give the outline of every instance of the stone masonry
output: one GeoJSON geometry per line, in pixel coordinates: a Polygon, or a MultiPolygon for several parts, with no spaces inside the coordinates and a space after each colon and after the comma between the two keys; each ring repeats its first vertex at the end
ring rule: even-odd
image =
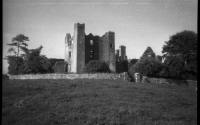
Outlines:
{"type": "MultiPolygon", "coordinates": [[[[81,73],[88,62],[92,60],[97,60],[106,61],[109,65],[111,72],[116,72],[116,65],[115,46],[115,33],[111,31],[105,33],[102,37],[98,36],[93,36],[93,34],[86,35],[85,32],[85,24],[83,23],[84,24],[75,23],[74,26],[74,35],[72,36],[68,33],[66,34],[65,41],[65,60],[68,64],[68,72],[79,73],[81,73]]],[[[123,54],[125,54],[125,46],[122,46],[120,50],[121,51],[123,51],[123,54]]],[[[125,55],[124,55],[123,59],[126,58],[125,55]]]]}

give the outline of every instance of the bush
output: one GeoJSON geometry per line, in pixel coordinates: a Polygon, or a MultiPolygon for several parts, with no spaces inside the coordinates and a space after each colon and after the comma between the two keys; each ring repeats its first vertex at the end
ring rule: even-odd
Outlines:
{"type": "Polygon", "coordinates": [[[86,65],[84,69],[84,72],[93,72],[91,73],[96,72],[110,72],[109,66],[108,63],[107,63],[103,61],[93,60],[91,61],[87,64],[86,65]]]}
{"type": "MultiPolygon", "coordinates": [[[[174,79],[187,79],[189,75],[189,71],[188,73],[187,69],[185,65],[185,61],[181,58],[175,57],[171,58],[168,58],[167,61],[166,59],[163,65],[165,65],[165,67],[169,74],[168,73],[169,78],[174,79]]],[[[162,76],[162,71],[161,74],[162,76]]]]}
{"type": "Polygon", "coordinates": [[[22,72],[22,68],[21,68],[23,65],[23,58],[21,57],[11,56],[7,56],[7,60],[9,65],[8,68],[8,74],[15,75],[16,75],[22,72]]]}
{"type": "Polygon", "coordinates": [[[161,72],[159,74],[160,77],[165,78],[169,78],[170,77],[170,73],[167,67],[163,67],[165,68],[162,68],[161,72]]]}
{"type": "Polygon", "coordinates": [[[40,53],[41,53],[42,46],[38,47],[40,48],[33,49],[28,53],[26,54],[23,67],[24,71],[23,69],[24,73],[23,71],[24,74],[29,74],[44,73],[48,73],[49,71],[50,63],[48,59],[45,55],[41,55],[40,53]]]}
{"type": "Polygon", "coordinates": [[[153,77],[159,77],[159,72],[160,72],[162,68],[162,64],[154,58],[147,57],[145,58],[140,59],[137,63],[136,61],[136,64],[131,67],[129,72],[131,72],[129,73],[133,76],[135,75],[133,74],[137,72],[144,76],[153,77]]]}

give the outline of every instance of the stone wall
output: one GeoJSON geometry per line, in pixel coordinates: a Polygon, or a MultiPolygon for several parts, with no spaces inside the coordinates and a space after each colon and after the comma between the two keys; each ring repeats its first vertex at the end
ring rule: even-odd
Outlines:
{"type": "Polygon", "coordinates": [[[185,85],[196,86],[197,85],[197,81],[189,80],[183,80],[171,79],[157,78],[152,78],[145,76],[143,76],[142,81],[142,83],[153,83],[166,84],[170,84],[185,85]]]}
{"type": "Polygon", "coordinates": [[[118,74],[110,73],[102,73],[88,74],[84,73],[86,74],[36,74],[20,75],[9,75],[9,79],[115,79],[113,80],[120,79],[126,81],[130,81],[130,79],[127,73],[125,72],[123,73],[118,74]]]}
{"type": "Polygon", "coordinates": [[[90,33],[89,35],[85,35],[85,64],[87,64],[90,62],[88,61],[95,60],[99,60],[99,41],[100,37],[98,36],[94,36],[90,33]],[[92,40],[92,44],[91,42],[92,40]]]}

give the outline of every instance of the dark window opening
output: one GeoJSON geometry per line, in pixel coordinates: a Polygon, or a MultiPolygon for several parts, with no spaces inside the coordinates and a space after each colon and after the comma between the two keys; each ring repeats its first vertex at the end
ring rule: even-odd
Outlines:
{"type": "Polygon", "coordinates": [[[112,42],[110,45],[110,48],[112,48],[113,44],[112,46],[112,42]]]}
{"type": "Polygon", "coordinates": [[[90,57],[94,57],[95,52],[93,51],[90,52],[90,57]]]}
{"type": "Polygon", "coordinates": [[[69,57],[71,57],[71,52],[69,52],[69,57]]]}

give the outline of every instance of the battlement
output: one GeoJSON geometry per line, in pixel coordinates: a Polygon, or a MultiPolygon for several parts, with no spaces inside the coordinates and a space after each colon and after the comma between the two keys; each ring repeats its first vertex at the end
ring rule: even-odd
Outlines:
{"type": "Polygon", "coordinates": [[[120,44],[119,48],[127,48],[125,46],[121,45],[120,44]]]}
{"type": "Polygon", "coordinates": [[[83,23],[84,24],[76,23],[74,25],[74,29],[78,28],[81,29],[85,29],[85,24],[83,23]]]}

